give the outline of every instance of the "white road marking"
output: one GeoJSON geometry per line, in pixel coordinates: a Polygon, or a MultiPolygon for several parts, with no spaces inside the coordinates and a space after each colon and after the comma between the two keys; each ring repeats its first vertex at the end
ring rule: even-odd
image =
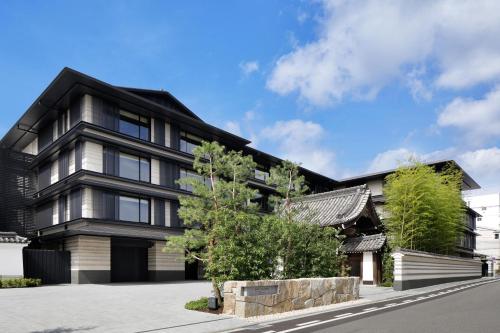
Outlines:
{"type": "Polygon", "coordinates": [[[320,320],[315,320],[311,321],[303,323],[298,324],[295,326],[302,326],[311,324],[316,323],[322,321],[320,320]]]}
{"type": "MultiPolygon", "coordinates": [[[[363,314],[367,312],[379,311],[389,307],[400,306],[406,303],[406,301],[399,303],[391,303],[384,306],[380,308],[376,307],[368,308],[362,310],[362,311],[355,313],[346,313],[339,315],[335,316],[335,318],[330,319],[322,321],[312,322],[310,324],[304,323],[303,326],[299,326],[278,332],[279,333],[285,333],[297,331],[302,329],[316,326],[328,323],[337,321],[345,318],[358,316],[363,314]]],[[[437,295],[432,293],[431,295],[418,297],[417,299],[411,301],[416,301],[426,299],[437,295]]],[[[493,281],[487,281],[482,283],[478,283],[478,285],[497,281],[495,280],[493,281]]],[[[274,331],[267,331],[266,333],[274,333],[274,331]]],[[[462,287],[458,290],[463,289],[462,287]]]]}
{"type": "Polygon", "coordinates": [[[384,307],[390,307],[398,305],[398,303],[392,303],[384,305],[384,307]]]}
{"type": "Polygon", "coordinates": [[[414,300],[406,300],[401,303],[408,303],[416,301],[414,300]]]}
{"type": "Polygon", "coordinates": [[[276,331],[272,330],[268,330],[270,331],[261,332],[264,333],[276,333],[276,331]]]}
{"type": "Polygon", "coordinates": [[[370,307],[372,308],[367,308],[362,310],[363,312],[367,311],[371,311],[379,308],[377,307],[370,307]]]}

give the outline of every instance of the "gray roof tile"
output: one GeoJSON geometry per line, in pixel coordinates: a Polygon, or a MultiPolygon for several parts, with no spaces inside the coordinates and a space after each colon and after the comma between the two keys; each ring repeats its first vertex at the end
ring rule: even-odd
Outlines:
{"type": "Polygon", "coordinates": [[[28,239],[20,236],[16,234],[18,233],[12,232],[0,232],[0,243],[28,243],[28,239]]]}
{"type": "Polygon", "coordinates": [[[342,246],[342,251],[346,253],[360,253],[368,251],[375,251],[380,250],[383,246],[386,240],[386,236],[382,234],[376,234],[374,235],[362,236],[354,238],[347,239],[342,246]]]}
{"type": "Polygon", "coordinates": [[[298,220],[306,220],[310,219],[314,222],[322,226],[339,226],[341,225],[348,226],[355,222],[363,215],[369,216],[373,220],[375,225],[380,223],[378,216],[375,211],[371,198],[371,193],[366,185],[362,185],[344,189],[309,195],[294,200],[291,205],[298,211],[298,220]]]}

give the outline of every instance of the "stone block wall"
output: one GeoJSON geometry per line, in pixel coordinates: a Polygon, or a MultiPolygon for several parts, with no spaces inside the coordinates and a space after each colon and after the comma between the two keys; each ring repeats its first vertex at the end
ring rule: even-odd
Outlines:
{"type": "Polygon", "coordinates": [[[234,315],[245,318],[249,317],[279,313],[313,307],[333,304],[359,299],[359,277],[334,277],[332,278],[306,278],[300,279],[278,280],[238,281],[229,281],[224,284],[224,314],[234,315]]]}

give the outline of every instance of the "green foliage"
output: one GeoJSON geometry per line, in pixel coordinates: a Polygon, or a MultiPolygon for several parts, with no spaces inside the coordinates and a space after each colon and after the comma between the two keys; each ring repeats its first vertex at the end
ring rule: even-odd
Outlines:
{"type": "Polygon", "coordinates": [[[11,279],[0,279],[0,288],[15,288],[32,287],[36,287],[41,285],[41,279],[23,278],[13,278],[11,279]]]}
{"type": "Polygon", "coordinates": [[[229,280],[254,280],[278,277],[289,278],[331,276],[339,275],[344,257],[337,252],[342,238],[336,229],[321,227],[308,221],[296,221],[297,208],[292,208],[291,201],[303,195],[307,190],[303,176],[300,176],[298,166],[288,161],[271,169],[268,183],[276,187],[278,195],[271,199],[276,207],[273,213],[266,215],[259,213],[257,206],[250,201],[256,197],[257,191],[248,186],[247,180],[253,175],[256,165],[251,156],[243,156],[241,152],[227,151],[217,143],[202,142],[193,152],[195,157],[193,167],[199,173],[197,177],[185,178],[177,181],[192,188],[193,195],[181,196],[179,214],[186,226],[190,227],[182,236],[168,236],[164,251],[179,253],[184,253],[187,261],[200,261],[204,265],[206,277],[211,280],[215,295],[221,304],[221,294],[220,289],[223,282],[229,280]],[[278,273],[280,264],[284,269],[278,273]]]}
{"type": "Polygon", "coordinates": [[[389,245],[387,245],[383,247],[382,258],[382,284],[384,287],[384,284],[388,284],[388,286],[392,286],[393,280],[394,259],[391,255],[392,252],[389,245]]]}
{"type": "Polygon", "coordinates": [[[269,220],[261,218],[255,205],[250,204],[250,200],[255,198],[257,191],[247,186],[247,180],[254,171],[256,164],[250,156],[243,156],[241,152],[227,152],[216,142],[203,142],[201,146],[194,149],[194,167],[200,177],[182,178],[178,183],[190,185],[194,196],[180,196],[181,207],[178,212],[185,225],[193,228],[186,231],[184,235],[168,237],[165,250],[171,252],[185,252],[187,261],[198,260],[204,264],[206,277],[211,279],[216,296],[221,302],[220,287],[224,281],[232,279],[256,279],[267,278],[272,274],[275,264],[274,260],[277,242],[274,238],[277,234],[269,220]]]}
{"type": "Polygon", "coordinates": [[[200,299],[187,302],[184,307],[188,310],[196,310],[194,311],[207,310],[208,308],[208,299],[209,298],[205,297],[200,298],[200,299]]]}
{"type": "Polygon", "coordinates": [[[330,276],[336,276],[340,275],[343,261],[345,257],[338,250],[341,244],[342,237],[337,229],[320,226],[311,222],[314,215],[313,211],[305,214],[305,218],[297,219],[298,211],[302,212],[308,208],[300,204],[299,198],[308,190],[303,176],[299,175],[299,169],[297,165],[289,161],[284,161],[281,165],[271,169],[268,184],[275,186],[278,195],[273,198],[275,210],[272,218],[276,220],[275,224],[279,227],[281,237],[279,238],[278,255],[282,262],[282,268],[278,275],[283,278],[292,278],[330,276]]]}
{"type": "Polygon", "coordinates": [[[383,190],[386,198],[386,209],[389,217],[385,220],[389,241],[392,247],[398,247],[446,254],[453,253],[458,240],[464,228],[464,216],[465,208],[461,196],[460,188],[462,176],[460,172],[450,166],[438,174],[432,167],[414,161],[410,166],[400,167],[397,171],[386,178],[387,183],[383,190]]]}

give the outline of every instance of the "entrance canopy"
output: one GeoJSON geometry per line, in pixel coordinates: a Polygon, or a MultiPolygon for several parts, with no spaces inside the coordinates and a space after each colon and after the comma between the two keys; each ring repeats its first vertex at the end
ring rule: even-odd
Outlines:
{"type": "Polygon", "coordinates": [[[380,233],[381,234],[368,235],[352,238],[347,239],[342,246],[342,251],[347,254],[369,252],[376,252],[380,250],[384,245],[386,240],[386,236],[380,233]]]}

